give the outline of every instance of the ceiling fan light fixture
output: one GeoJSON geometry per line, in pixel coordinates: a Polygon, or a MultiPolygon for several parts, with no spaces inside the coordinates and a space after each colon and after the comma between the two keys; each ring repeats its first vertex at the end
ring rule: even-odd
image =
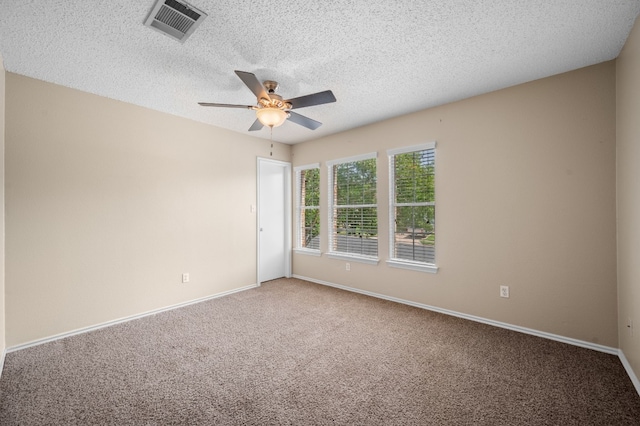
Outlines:
{"type": "Polygon", "coordinates": [[[265,107],[257,109],[256,114],[258,119],[264,126],[273,127],[277,127],[283,124],[286,119],[288,115],[287,112],[281,109],[272,107],[265,107]]]}
{"type": "Polygon", "coordinates": [[[210,107],[245,108],[256,111],[257,118],[248,130],[257,131],[266,126],[271,128],[280,126],[288,119],[293,123],[311,130],[316,129],[323,124],[290,110],[329,103],[336,102],[336,98],[330,90],[284,100],[281,96],[275,93],[279,83],[269,80],[261,83],[253,73],[236,70],[235,73],[257,98],[257,105],[239,105],[204,102],[197,102],[202,106],[210,107]]]}

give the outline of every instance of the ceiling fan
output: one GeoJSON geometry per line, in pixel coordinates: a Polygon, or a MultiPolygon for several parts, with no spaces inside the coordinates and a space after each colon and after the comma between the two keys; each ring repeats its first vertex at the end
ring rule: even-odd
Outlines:
{"type": "Polygon", "coordinates": [[[263,126],[278,127],[287,119],[297,124],[312,130],[317,129],[322,123],[291,111],[292,110],[312,106],[335,102],[336,98],[330,90],[285,100],[279,95],[275,93],[278,87],[278,82],[268,80],[261,83],[253,73],[235,70],[236,74],[257,97],[257,105],[240,105],[199,102],[199,105],[209,107],[244,108],[256,111],[257,118],[248,131],[260,130],[263,126]]]}

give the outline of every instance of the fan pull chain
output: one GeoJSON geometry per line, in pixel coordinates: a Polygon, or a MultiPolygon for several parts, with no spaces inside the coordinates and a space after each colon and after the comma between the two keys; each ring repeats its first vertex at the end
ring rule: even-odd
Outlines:
{"type": "Polygon", "coordinates": [[[271,148],[270,155],[272,158],[273,154],[273,126],[269,126],[270,128],[270,134],[271,148]]]}

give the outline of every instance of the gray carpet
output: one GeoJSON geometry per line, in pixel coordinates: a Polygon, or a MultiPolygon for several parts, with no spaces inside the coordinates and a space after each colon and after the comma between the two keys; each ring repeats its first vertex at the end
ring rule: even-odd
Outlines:
{"type": "Polygon", "coordinates": [[[7,354],[0,386],[0,425],[15,425],[453,425],[640,425],[640,399],[617,357],[527,335],[293,279],[283,279],[265,283],[263,287],[7,354]]]}

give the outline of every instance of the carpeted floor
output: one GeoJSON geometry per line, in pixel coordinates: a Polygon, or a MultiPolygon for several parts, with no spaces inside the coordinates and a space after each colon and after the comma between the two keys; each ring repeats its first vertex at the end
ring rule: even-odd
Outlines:
{"type": "Polygon", "coordinates": [[[263,287],[7,354],[0,386],[0,423],[5,425],[458,425],[640,425],[640,400],[618,357],[294,279],[283,279],[265,283],[263,287]]]}

